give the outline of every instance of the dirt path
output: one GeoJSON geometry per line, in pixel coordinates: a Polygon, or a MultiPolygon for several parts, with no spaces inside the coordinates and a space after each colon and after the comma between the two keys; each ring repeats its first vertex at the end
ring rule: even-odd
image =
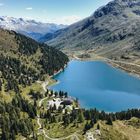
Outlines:
{"type": "Polygon", "coordinates": [[[80,58],[75,55],[73,55],[73,58],[77,60],[82,60],[80,58]]]}
{"type": "Polygon", "coordinates": [[[76,133],[70,135],[66,137],[56,138],[52,138],[48,136],[45,132],[45,130],[43,130],[44,135],[47,139],[52,140],[65,140],[70,138],[74,138],[74,140],[79,140],[79,139],[76,133]]]}
{"type": "MultiPolygon", "coordinates": [[[[67,140],[65,139],[72,138],[72,136],[75,140],[79,140],[79,139],[76,133],[70,135],[66,137],[58,138],[52,138],[47,135],[44,129],[42,131],[45,137],[46,138],[50,140],[67,140]]],[[[40,122],[40,118],[38,113],[37,118],[37,123],[39,127],[38,128],[39,131],[42,127],[41,123],[40,122]]],[[[39,101],[39,107],[41,107],[42,103],[46,98],[47,100],[47,97],[42,99],[39,101]]]]}
{"type": "MultiPolygon", "coordinates": [[[[70,135],[66,137],[58,138],[52,138],[47,135],[44,129],[42,131],[45,137],[46,138],[50,140],[65,140],[72,137],[76,140],[79,140],[78,135],[77,137],[76,133],[70,135]]],[[[39,113],[37,116],[37,123],[39,127],[38,128],[39,131],[42,127],[40,120],[39,113]]],[[[39,101],[39,106],[40,108],[42,104],[45,99],[47,99],[47,97],[44,98],[39,101]]]]}
{"type": "Polygon", "coordinates": [[[47,99],[49,97],[46,97],[44,98],[39,101],[39,105],[37,106],[41,107],[43,101],[47,99]]]}
{"type": "Polygon", "coordinates": [[[87,60],[92,61],[97,60],[104,61],[111,64],[113,66],[123,70],[131,74],[132,75],[137,76],[135,77],[140,77],[140,71],[139,73],[140,70],[138,72],[137,69],[140,69],[140,66],[139,64],[134,64],[136,63],[122,61],[116,60],[111,60],[111,59],[99,56],[96,54],[94,54],[95,58],[85,59],[81,59],[79,58],[75,55],[73,55],[73,59],[78,60],[87,60]],[[131,69],[127,68],[130,66],[131,68],[133,67],[135,68],[131,69]],[[121,66],[121,64],[123,65],[127,65],[125,66],[121,66]]]}
{"type": "MultiPolygon", "coordinates": [[[[115,63],[120,63],[129,65],[136,66],[140,68],[140,65],[133,63],[127,62],[116,60],[111,60],[111,59],[99,56],[96,54],[95,53],[96,57],[96,58],[100,58],[101,60],[115,63]]],[[[75,55],[73,55],[73,58],[77,60],[80,60],[80,58],[79,58],[75,55]]],[[[93,58],[93,60],[94,60],[94,59],[93,58]]]]}
{"type": "Polygon", "coordinates": [[[47,90],[46,86],[47,87],[49,83],[50,82],[46,81],[42,83],[42,87],[45,92],[47,91],[47,90]]]}
{"type": "Polygon", "coordinates": [[[42,126],[40,122],[40,118],[38,114],[37,116],[37,123],[39,127],[38,126],[38,130],[41,129],[42,126]]]}
{"type": "Polygon", "coordinates": [[[116,63],[120,63],[129,65],[136,66],[140,68],[140,65],[133,63],[121,61],[113,60],[106,58],[105,59],[105,60],[111,62],[116,63]]]}
{"type": "MultiPolygon", "coordinates": [[[[42,129],[42,131],[45,137],[46,138],[50,140],[65,140],[69,138],[74,138],[75,140],[79,140],[79,139],[76,133],[70,135],[66,137],[58,138],[52,138],[47,135],[44,129],[42,129]]],[[[41,130],[42,127],[39,114],[37,114],[37,118],[38,130],[41,130]]],[[[47,90],[46,88],[49,83],[48,81],[45,81],[42,85],[44,91],[48,91],[47,90]]],[[[42,104],[44,100],[45,100],[49,97],[44,97],[46,98],[41,99],[39,102],[38,106],[41,107],[42,104]]],[[[40,135],[40,132],[39,133],[40,135]]]]}

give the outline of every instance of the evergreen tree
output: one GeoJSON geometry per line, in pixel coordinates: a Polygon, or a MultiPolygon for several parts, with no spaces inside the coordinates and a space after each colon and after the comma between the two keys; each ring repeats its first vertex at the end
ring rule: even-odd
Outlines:
{"type": "Polygon", "coordinates": [[[100,124],[98,122],[97,127],[97,129],[100,130],[100,124]]]}
{"type": "Polygon", "coordinates": [[[78,114],[78,122],[82,123],[84,120],[83,112],[81,110],[78,114]]]}
{"type": "Polygon", "coordinates": [[[107,120],[107,124],[109,125],[113,125],[112,121],[112,117],[110,115],[107,120]]]}

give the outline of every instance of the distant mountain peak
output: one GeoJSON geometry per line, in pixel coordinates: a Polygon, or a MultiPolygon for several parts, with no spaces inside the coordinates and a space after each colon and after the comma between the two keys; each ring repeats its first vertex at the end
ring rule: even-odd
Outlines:
{"type": "Polygon", "coordinates": [[[9,30],[13,30],[17,32],[21,33],[34,39],[38,40],[39,38],[47,33],[52,33],[58,30],[66,27],[66,25],[59,25],[52,23],[44,23],[33,20],[25,19],[21,18],[17,18],[5,16],[0,16],[0,28],[8,29],[9,30]]]}

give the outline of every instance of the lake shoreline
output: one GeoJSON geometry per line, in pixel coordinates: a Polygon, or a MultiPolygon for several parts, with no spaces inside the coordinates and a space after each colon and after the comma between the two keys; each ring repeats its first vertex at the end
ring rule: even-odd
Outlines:
{"type": "MultiPolygon", "coordinates": [[[[55,72],[52,76],[51,74],[50,78],[56,77],[55,76],[64,71],[68,64],[67,64],[66,63],[63,69],[61,68],[59,71],[55,72]]],[[[67,62],[69,63],[71,61],[67,62]]]]}
{"type": "Polygon", "coordinates": [[[140,74],[137,74],[125,68],[120,66],[120,65],[110,62],[107,62],[107,64],[111,65],[113,67],[123,71],[127,73],[132,76],[136,77],[136,78],[140,79],[140,74]]]}
{"type": "MultiPolygon", "coordinates": [[[[90,104],[89,103],[87,107],[82,107],[81,104],[84,104],[81,101],[80,97],[78,97],[80,95],[74,94],[70,92],[71,91],[71,88],[70,88],[70,91],[69,91],[69,89],[68,90],[67,89],[65,89],[65,86],[63,85],[63,87],[60,88],[56,88],[60,86],[58,84],[60,84],[61,85],[61,83],[64,83],[65,82],[60,80],[59,78],[53,77],[52,78],[55,78],[56,82],[53,85],[49,86],[49,89],[54,90],[54,91],[59,91],[59,90],[66,91],[71,94],[70,95],[71,97],[78,97],[78,99],[80,99],[79,102],[80,103],[80,106],[81,108],[87,108],[87,109],[89,108],[90,109],[90,104]],[[57,80],[56,80],[57,79],[57,80]],[[56,86],[56,87],[55,86],[56,86]]],[[[116,69],[117,70],[116,67],[115,67],[105,61],[101,61],[101,60],[93,60],[92,61],[91,60],[89,61],[89,60],[81,61],[81,60],[71,60],[68,64],[67,66],[72,63],[75,63],[75,62],[72,61],[77,61],[76,63],[80,63],[80,61],[82,62],[100,62],[100,63],[103,63],[109,66],[110,65],[112,67],[112,69],[116,69]],[[78,61],[79,61],[79,62],[78,61]]],[[[123,89],[122,92],[120,92],[122,97],[123,96],[127,94],[127,92],[125,93],[125,92],[123,92],[123,89]]],[[[105,112],[118,112],[118,111],[115,111],[113,110],[113,111],[105,110],[105,112]]],[[[94,98],[96,97],[96,94],[97,96],[99,95],[97,95],[98,91],[97,92],[94,92],[94,94],[95,95],[94,98]]],[[[60,74],[61,75],[62,70],[61,71],[57,72],[57,74],[60,74]]],[[[113,90],[110,90],[109,92],[107,91],[108,93],[110,93],[110,91],[112,92],[113,90]]],[[[100,107],[97,106],[97,109],[99,109],[100,107]]],[[[105,79],[109,79],[105,76],[105,79]]],[[[116,96],[114,92],[114,95],[111,95],[111,96],[114,96],[114,95],[116,96]]],[[[78,93],[79,94],[78,90],[76,93],[78,93]]],[[[96,107],[95,105],[94,107],[91,107],[92,108],[96,107]]],[[[104,110],[104,109],[100,109],[100,110],[104,110]]],[[[81,95],[80,96],[82,96],[82,94],[80,93],[81,95]]],[[[131,75],[128,75],[128,76],[131,76],[131,75]]],[[[115,97],[115,99],[118,97],[115,97]]],[[[74,68],[76,68],[75,66],[74,68]]],[[[58,75],[58,77],[60,76],[58,75]]],[[[123,111],[124,109],[122,109],[123,111]]],[[[120,70],[120,69],[117,69],[120,70]]],[[[118,71],[120,73],[121,71],[120,72],[118,71]]],[[[127,86],[124,86],[127,87],[127,86]]],[[[105,95],[106,96],[107,94],[105,95]]],[[[128,95],[128,96],[131,97],[128,95]]],[[[65,70],[64,71],[65,72],[65,70]]],[[[56,74],[55,75],[56,76],[56,74]]],[[[68,83],[67,84],[68,85],[68,83]]],[[[73,87],[71,86],[71,87],[73,87]]],[[[95,89],[97,89],[95,88],[95,89]]],[[[84,90],[83,91],[84,92],[84,90]]],[[[115,92],[115,90],[114,91],[115,92]]],[[[106,93],[106,91],[105,92],[106,93]]],[[[111,93],[111,94],[113,94],[111,93]]],[[[136,96],[134,95],[134,96],[136,96]]],[[[110,99],[108,98],[108,99],[110,99]]],[[[101,70],[102,71],[102,70],[101,70]]],[[[123,72],[123,71],[122,71],[123,72]]],[[[78,74],[78,73],[77,74],[78,74]]],[[[62,74],[63,75],[63,74],[62,74]]],[[[135,77],[134,77],[135,78],[135,77]]],[[[95,81],[95,80],[94,80],[95,81]]],[[[100,91],[99,91],[100,92],[100,91]]],[[[113,97],[114,98],[114,97],[113,97]]],[[[84,98],[85,99],[85,98],[84,98]]],[[[113,99],[114,100],[114,99],[113,99]]],[[[111,101],[111,100],[110,100],[111,101]]]]}
{"type": "MultiPolygon", "coordinates": [[[[84,58],[80,58],[76,56],[75,56],[70,60],[82,61],[86,61],[84,62],[88,61],[92,61],[90,62],[94,61],[92,62],[97,61],[105,62],[107,64],[111,65],[113,67],[123,71],[127,73],[132,76],[136,77],[136,78],[140,79],[140,72],[139,74],[135,72],[134,73],[134,69],[133,71],[128,69],[128,68],[121,66],[121,63],[120,65],[117,63],[118,61],[113,60],[106,58],[101,57],[97,58],[90,58],[92,59],[84,58]]],[[[126,65],[129,65],[127,62],[126,65]]],[[[126,63],[124,62],[122,61],[122,63],[126,63]]],[[[130,67],[132,66],[127,66],[130,67]]],[[[134,63],[133,65],[135,65],[134,63]]],[[[139,66],[140,68],[140,65],[139,66]]]]}
{"type": "Polygon", "coordinates": [[[60,83],[60,81],[54,79],[55,76],[59,74],[65,70],[67,66],[70,61],[66,64],[65,65],[63,70],[61,67],[61,69],[53,74],[54,75],[49,76],[49,78],[55,80],[55,82],[49,86],[48,87],[49,90],[51,87],[60,83]]]}

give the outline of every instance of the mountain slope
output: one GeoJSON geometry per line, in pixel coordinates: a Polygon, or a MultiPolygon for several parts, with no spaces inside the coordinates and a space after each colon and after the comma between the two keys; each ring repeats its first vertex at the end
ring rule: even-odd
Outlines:
{"type": "MultiPolygon", "coordinates": [[[[93,50],[97,52],[99,54],[103,56],[112,57],[122,56],[123,55],[127,52],[136,52],[137,54],[137,50],[135,50],[135,45],[140,40],[137,36],[140,34],[139,30],[140,26],[140,0],[115,0],[111,2],[95,11],[94,14],[87,18],[64,29],[59,30],[52,34],[47,34],[46,37],[46,41],[48,44],[58,48],[60,48],[64,50],[93,50]]],[[[44,39],[45,41],[45,36],[44,39]]]]}
{"type": "Polygon", "coordinates": [[[10,30],[14,30],[15,31],[23,34],[37,40],[41,37],[43,36],[47,33],[52,33],[58,30],[67,27],[64,25],[59,25],[51,23],[44,23],[38,22],[34,20],[26,20],[22,18],[15,18],[11,17],[1,16],[0,19],[0,27],[6,29],[10,30]]]}
{"type": "Polygon", "coordinates": [[[0,91],[1,91],[3,87],[6,92],[10,91],[11,90],[15,91],[16,93],[20,92],[20,86],[30,86],[30,85],[38,80],[41,80],[45,74],[49,75],[53,75],[54,72],[58,71],[63,68],[64,68],[64,65],[68,62],[68,58],[66,55],[59,51],[44,44],[37,43],[37,42],[31,39],[19,34],[12,31],[4,30],[0,29],[0,91]]]}

